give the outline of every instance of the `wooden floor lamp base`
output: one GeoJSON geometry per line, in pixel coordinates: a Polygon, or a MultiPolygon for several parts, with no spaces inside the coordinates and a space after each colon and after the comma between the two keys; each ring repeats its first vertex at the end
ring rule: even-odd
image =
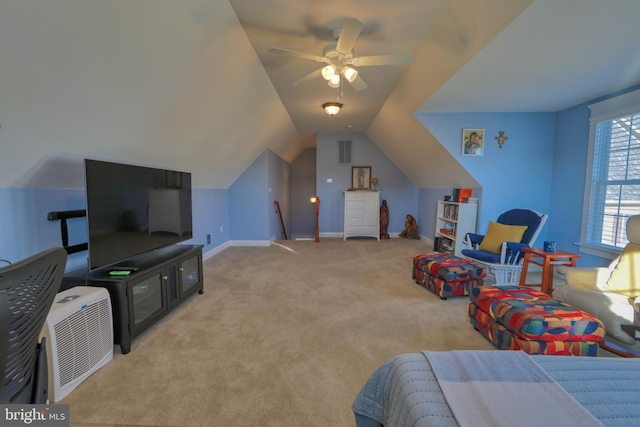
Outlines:
{"type": "Polygon", "coordinates": [[[315,201],[315,213],[316,217],[315,238],[315,242],[320,242],[319,229],[319,218],[320,202],[320,198],[316,196],[315,201]]]}

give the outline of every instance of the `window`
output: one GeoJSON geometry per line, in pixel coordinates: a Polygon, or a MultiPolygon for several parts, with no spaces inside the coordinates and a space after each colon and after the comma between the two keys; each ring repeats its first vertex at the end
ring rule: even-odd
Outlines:
{"type": "Polygon", "coordinates": [[[603,252],[620,249],[627,244],[625,223],[629,217],[640,213],[640,90],[592,105],[589,154],[590,168],[587,172],[585,191],[585,211],[586,217],[583,221],[582,242],[587,248],[585,252],[601,256],[606,256],[603,252]]]}

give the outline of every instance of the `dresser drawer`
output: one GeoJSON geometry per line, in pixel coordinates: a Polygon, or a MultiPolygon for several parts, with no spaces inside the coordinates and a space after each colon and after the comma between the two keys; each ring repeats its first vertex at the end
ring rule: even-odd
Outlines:
{"type": "Polygon", "coordinates": [[[346,223],[347,226],[355,226],[362,225],[363,223],[363,218],[361,217],[355,218],[357,217],[349,217],[351,218],[347,218],[346,223]]]}
{"type": "Polygon", "coordinates": [[[379,232],[376,226],[348,225],[347,224],[346,231],[347,235],[363,235],[370,236],[368,235],[376,236],[379,232]]]}
{"type": "Polygon", "coordinates": [[[346,192],[345,195],[345,201],[362,201],[365,195],[361,192],[346,192]]]}
{"type": "Polygon", "coordinates": [[[351,201],[346,201],[345,204],[345,209],[349,210],[354,209],[363,209],[364,205],[362,200],[353,200],[351,201]]]}

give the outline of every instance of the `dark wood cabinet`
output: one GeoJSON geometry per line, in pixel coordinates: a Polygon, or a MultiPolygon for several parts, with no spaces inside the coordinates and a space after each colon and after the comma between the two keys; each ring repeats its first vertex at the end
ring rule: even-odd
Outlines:
{"type": "Polygon", "coordinates": [[[87,273],[87,269],[66,273],[61,291],[76,286],[93,286],[106,288],[110,295],[112,304],[114,328],[114,344],[119,344],[123,355],[131,350],[131,341],[150,327],[196,292],[203,294],[202,245],[177,245],[156,250],[127,260],[116,266],[95,270],[87,273]],[[114,276],[109,273],[115,270],[130,270],[130,274],[126,276],[114,276]]]}

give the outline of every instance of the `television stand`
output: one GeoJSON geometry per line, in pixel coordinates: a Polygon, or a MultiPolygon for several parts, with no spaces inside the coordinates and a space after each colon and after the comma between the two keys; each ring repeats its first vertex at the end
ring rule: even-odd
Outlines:
{"type": "Polygon", "coordinates": [[[196,293],[203,293],[202,245],[174,245],[146,253],[127,260],[117,267],[106,267],[88,272],[86,268],[65,274],[60,291],[77,286],[86,286],[103,287],[107,289],[111,298],[113,315],[114,344],[119,344],[122,354],[130,353],[132,340],[151,327],[187,299],[196,293]],[[115,270],[127,271],[131,274],[121,276],[109,274],[115,270]]]}

